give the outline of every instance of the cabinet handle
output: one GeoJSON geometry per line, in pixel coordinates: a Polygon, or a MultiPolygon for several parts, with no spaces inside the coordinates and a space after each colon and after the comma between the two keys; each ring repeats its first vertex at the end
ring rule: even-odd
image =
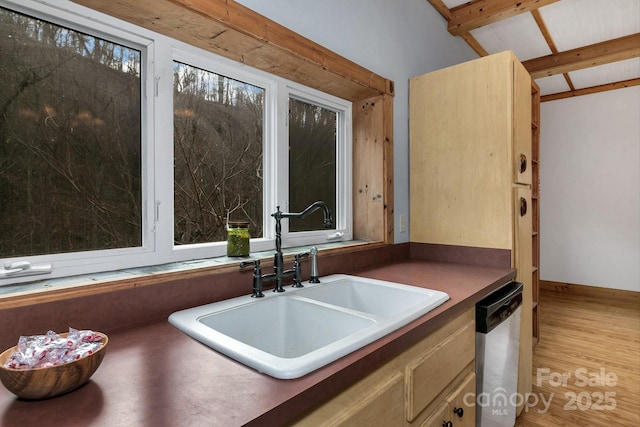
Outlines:
{"type": "Polygon", "coordinates": [[[451,421],[443,421],[442,427],[453,427],[453,425],[451,421]]]}
{"type": "Polygon", "coordinates": [[[463,408],[459,407],[455,407],[453,410],[454,414],[458,415],[458,417],[463,417],[464,412],[463,408]]]}
{"type": "Polygon", "coordinates": [[[521,216],[525,216],[527,213],[527,200],[523,197],[521,197],[520,200],[520,214],[521,216]]]}
{"type": "Polygon", "coordinates": [[[525,172],[527,168],[527,156],[521,153],[519,159],[519,171],[521,174],[525,172]]]}

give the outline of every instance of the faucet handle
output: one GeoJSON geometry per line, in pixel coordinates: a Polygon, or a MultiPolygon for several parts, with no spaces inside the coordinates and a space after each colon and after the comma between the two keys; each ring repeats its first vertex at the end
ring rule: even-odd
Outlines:
{"type": "Polygon", "coordinates": [[[301,259],[309,256],[308,252],[300,254],[296,254],[294,258],[294,266],[293,264],[294,272],[294,278],[292,287],[299,288],[303,287],[301,276],[302,276],[301,269],[301,259]]]}
{"type": "Polygon", "coordinates": [[[241,262],[239,265],[240,268],[243,269],[249,266],[254,266],[254,268],[259,268],[260,266],[260,260],[258,259],[259,260],[245,261],[241,262]]]}
{"type": "Polygon", "coordinates": [[[263,279],[260,264],[260,260],[255,260],[253,261],[244,261],[239,264],[240,268],[243,269],[247,267],[252,265],[254,266],[253,273],[253,289],[252,287],[253,292],[251,296],[255,298],[259,298],[264,297],[262,290],[262,285],[263,279]]]}

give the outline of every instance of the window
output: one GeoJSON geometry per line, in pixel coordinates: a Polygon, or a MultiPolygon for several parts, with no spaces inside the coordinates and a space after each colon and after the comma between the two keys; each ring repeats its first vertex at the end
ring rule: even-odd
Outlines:
{"type": "MultiPolygon", "coordinates": [[[[327,108],[295,98],[289,99],[289,207],[298,213],[317,200],[322,200],[326,202],[332,212],[336,212],[336,161],[337,113],[327,108]]],[[[296,232],[314,230],[319,230],[323,228],[323,216],[316,215],[301,219],[289,219],[289,231],[296,232]]]]}
{"type": "Polygon", "coordinates": [[[253,237],[262,237],[263,215],[263,166],[264,89],[182,63],[174,62],[174,245],[225,241],[226,237],[226,219],[249,220],[253,237]]]}
{"type": "MultiPolygon", "coordinates": [[[[249,220],[252,252],[274,249],[274,221],[271,215],[279,205],[283,211],[299,212],[318,199],[330,205],[336,228],[324,230],[320,211],[302,220],[283,220],[283,247],[322,243],[334,239],[351,240],[351,120],[350,103],[231,61],[83,8],[81,16],[74,12],[79,6],[68,3],[62,11],[52,2],[12,1],[0,10],[0,118],[0,260],[4,263],[53,264],[53,272],[46,277],[58,277],[226,255],[226,220],[249,220]]],[[[35,279],[4,274],[0,265],[0,285],[35,279]]]]}
{"type": "Polygon", "coordinates": [[[319,213],[312,214],[304,219],[290,219],[283,225],[285,245],[302,245],[327,242],[333,240],[352,240],[351,209],[351,108],[343,101],[305,89],[289,87],[288,94],[288,144],[286,148],[288,172],[288,208],[294,212],[300,212],[317,200],[325,201],[330,207],[334,222],[334,230],[326,230],[323,226],[323,216],[319,213]]]}
{"type": "Polygon", "coordinates": [[[0,43],[0,82],[0,102],[2,106],[0,172],[2,194],[0,232],[1,257],[26,256],[141,246],[141,180],[140,51],[97,37],[1,8],[0,17],[3,35],[0,43]]]}

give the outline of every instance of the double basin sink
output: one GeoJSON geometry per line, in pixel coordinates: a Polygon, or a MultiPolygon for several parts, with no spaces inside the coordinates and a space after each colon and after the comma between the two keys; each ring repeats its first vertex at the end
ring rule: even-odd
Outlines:
{"type": "Polygon", "coordinates": [[[303,288],[285,287],[285,293],[265,292],[265,297],[256,299],[248,295],[175,312],[169,318],[170,323],[188,335],[215,350],[259,371],[280,379],[298,378],[362,347],[405,325],[432,310],[450,298],[445,292],[378,280],[347,275],[322,276],[320,284],[305,284],[303,288]]]}

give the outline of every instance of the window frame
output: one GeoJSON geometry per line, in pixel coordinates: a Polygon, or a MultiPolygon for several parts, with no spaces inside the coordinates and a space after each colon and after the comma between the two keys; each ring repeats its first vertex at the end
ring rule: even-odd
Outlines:
{"type": "Polygon", "coordinates": [[[273,250],[275,245],[274,222],[270,215],[279,204],[284,212],[288,199],[288,175],[281,176],[284,170],[288,173],[288,142],[287,115],[290,96],[334,110],[338,113],[336,183],[336,205],[338,212],[332,212],[335,229],[292,233],[288,232],[288,221],[283,221],[283,248],[353,239],[352,211],[352,102],[336,97],[228,59],[168,37],[75,4],[55,5],[33,0],[7,0],[2,4],[5,8],[140,50],[141,54],[141,98],[142,120],[141,127],[142,245],[138,247],[21,257],[3,259],[4,262],[27,261],[33,264],[52,263],[54,268],[51,274],[39,276],[0,278],[0,286],[42,279],[66,277],[75,275],[108,272],[119,275],[118,270],[158,265],[174,262],[222,256],[226,255],[226,242],[217,242],[174,246],[173,241],[173,174],[165,171],[173,171],[173,60],[180,61],[265,88],[264,154],[263,237],[251,239],[251,252],[273,250]],[[327,238],[332,234],[339,236],[333,239],[327,238]]]}
{"type": "MultiPolygon", "coordinates": [[[[114,18],[104,18],[100,13],[100,20],[91,15],[28,0],[18,3],[11,0],[7,0],[7,4],[2,4],[4,8],[77,31],[82,32],[139,50],[141,55],[141,188],[148,188],[153,175],[154,129],[150,117],[153,113],[153,99],[147,95],[153,92],[152,83],[143,70],[153,69],[154,47],[153,39],[140,32],[127,31],[127,27],[132,25],[116,25],[114,18]]],[[[39,255],[2,259],[5,263],[23,261],[29,261],[32,265],[52,263],[53,271],[48,275],[4,278],[0,277],[0,285],[19,283],[41,278],[67,277],[88,272],[111,271],[140,265],[135,259],[153,254],[155,247],[153,230],[144,224],[153,224],[153,213],[145,201],[143,192],[141,217],[143,222],[142,227],[142,245],[138,247],[39,255]]]]}
{"type": "MultiPolygon", "coordinates": [[[[276,187],[276,181],[274,176],[270,171],[271,167],[267,168],[269,162],[276,157],[275,148],[271,142],[277,138],[275,118],[277,103],[277,80],[265,73],[243,66],[239,66],[231,61],[187,44],[173,41],[169,67],[171,71],[170,77],[163,80],[168,84],[163,91],[169,94],[171,107],[173,107],[173,76],[172,67],[174,60],[256,86],[264,89],[263,160],[264,179],[263,184],[263,211],[272,204],[267,202],[273,197],[272,189],[276,187]]],[[[172,242],[164,248],[171,248],[171,258],[176,261],[226,256],[226,241],[193,244],[173,245],[174,225],[173,216],[174,207],[173,190],[173,174],[171,174],[171,183],[163,186],[171,194],[158,194],[164,201],[160,204],[165,205],[163,218],[167,220],[161,222],[159,232],[165,235],[163,240],[172,242]]],[[[275,237],[270,234],[265,220],[272,218],[265,214],[263,221],[263,238],[251,238],[251,252],[270,250],[275,247],[275,237]]],[[[163,148],[160,153],[169,155],[171,168],[173,171],[173,120],[167,120],[170,125],[171,131],[158,134],[167,136],[166,141],[161,137],[163,148]]]]}
{"type": "MultiPolygon", "coordinates": [[[[290,97],[321,106],[337,113],[336,148],[336,212],[332,212],[334,229],[289,233],[288,221],[282,221],[282,247],[286,248],[337,241],[347,241],[352,239],[352,164],[352,103],[348,101],[215,55],[184,43],[173,41],[171,65],[163,68],[171,69],[174,60],[254,85],[265,89],[265,115],[263,131],[264,150],[263,159],[264,180],[263,185],[263,237],[251,239],[251,253],[275,249],[275,224],[270,215],[279,205],[282,211],[288,212],[288,174],[289,170],[288,147],[288,114],[290,97]]],[[[226,255],[226,241],[182,245],[173,245],[174,261],[226,255]]],[[[157,135],[171,135],[171,153],[173,153],[173,133],[157,129],[157,135]]],[[[163,91],[171,94],[173,90],[171,77],[163,80],[170,83],[163,91]]],[[[171,227],[166,223],[162,228],[166,234],[169,227],[173,238],[173,215],[171,215],[171,227]]],[[[171,200],[160,203],[173,211],[173,199],[171,195],[171,200]]]]}
{"type": "MultiPolygon", "coordinates": [[[[291,247],[346,240],[352,240],[353,227],[352,220],[352,128],[351,103],[313,89],[299,85],[293,85],[290,81],[286,88],[286,111],[288,111],[289,99],[293,98],[305,102],[317,105],[335,112],[337,116],[336,131],[336,208],[337,212],[332,212],[333,223],[333,229],[297,232],[289,232],[289,221],[282,222],[282,231],[283,247],[291,247]]],[[[287,191],[282,197],[276,197],[283,210],[288,209],[288,171],[289,167],[288,148],[288,119],[283,127],[286,136],[279,139],[283,145],[286,141],[287,147],[281,147],[280,153],[284,156],[279,160],[278,167],[287,171],[280,178],[287,191]]]]}

